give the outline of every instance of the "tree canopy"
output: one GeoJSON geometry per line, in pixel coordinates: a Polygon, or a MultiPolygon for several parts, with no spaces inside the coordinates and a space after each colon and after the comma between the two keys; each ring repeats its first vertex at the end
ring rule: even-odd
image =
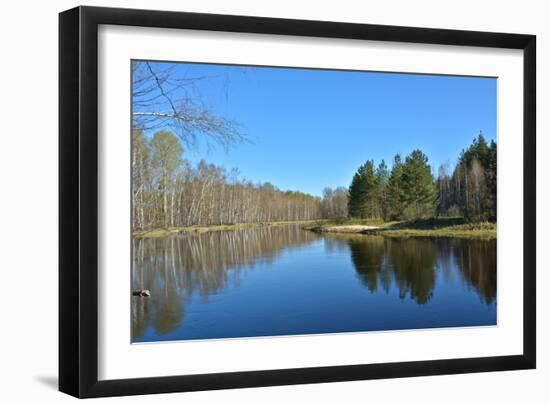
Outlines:
{"type": "Polygon", "coordinates": [[[437,178],[434,178],[428,157],[420,150],[414,150],[403,159],[396,153],[390,172],[383,160],[375,170],[374,161],[369,160],[358,168],[349,187],[348,215],[355,218],[392,220],[415,219],[435,216],[461,216],[471,221],[496,220],[497,170],[497,144],[493,141],[488,143],[481,132],[473,141],[471,145],[460,153],[455,167],[451,174],[447,163],[439,168],[437,178]]]}
{"type": "Polygon", "coordinates": [[[132,129],[150,132],[161,130],[168,130],[177,135],[183,144],[189,147],[194,147],[199,144],[216,145],[227,148],[234,144],[247,140],[247,136],[242,132],[236,122],[212,110],[202,99],[199,89],[199,83],[209,79],[209,77],[189,77],[169,63],[134,60],[132,64],[132,129]]]}
{"type": "Polygon", "coordinates": [[[379,164],[378,168],[374,171],[374,162],[369,160],[359,168],[354,176],[349,189],[349,199],[348,212],[351,217],[375,219],[380,218],[385,220],[389,218],[414,218],[432,215],[436,196],[433,179],[427,157],[420,150],[416,150],[406,157],[405,163],[401,163],[400,155],[395,156],[394,163],[390,173],[384,161],[379,164]]]}

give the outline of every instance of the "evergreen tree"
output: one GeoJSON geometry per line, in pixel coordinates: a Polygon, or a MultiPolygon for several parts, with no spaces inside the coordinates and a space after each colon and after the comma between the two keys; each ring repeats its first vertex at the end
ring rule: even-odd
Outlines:
{"type": "Polygon", "coordinates": [[[366,167],[364,175],[364,181],[365,187],[363,193],[363,197],[366,204],[366,214],[362,217],[367,218],[376,218],[380,217],[379,213],[378,204],[378,182],[374,166],[374,161],[370,160],[366,162],[366,167]]]}
{"type": "Polygon", "coordinates": [[[490,156],[490,148],[485,139],[481,131],[476,139],[475,138],[470,146],[465,151],[464,149],[460,159],[462,163],[466,164],[467,166],[471,166],[472,160],[475,159],[479,160],[479,161],[483,167],[487,168],[489,164],[490,156]]]}
{"type": "Polygon", "coordinates": [[[437,194],[427,156],[423,154],[420,150],[414,150],[406,159],[404,164],[402,177],[403,183],[405,200],[407,204],[406,215],[407,218],[417,218],[429,216],[433,214],[437,194]]]}
{"type": "Polygon", "coordinates": [[[365,174],[364,176],[365,169],[365,165],[361,165],[354,175],[351,184],[349,188],[348,211],[349,217],[363,217],[364,211],[365,213],[364,192],[363,191],[365,187],[365,174]]]}
{"type": "Polygon", "coordinates": [[[373,218],[377,217],[376,213],[377,203],[377,180],[374,168],[374,162],[370,159],[358,169],[353,178],[349,189],[348,214],[350,217],[365,218],[373,218]]]}
{"type": "Polygon", "coordinates": [[[497,180],[496,176],[497,164],[497,144],[492,140],[489,145],[481,132],[468,148],[462,151],[452,177],[454,192],[454,201],[459,208],[466,219],[475,221],[482,220],[496,220],[496,208],[497,180]]]}
{"type": "MultiPolygon", "coordinates": [[[[447,163],[439,168],[437,180],[433,177],[427,156],[421,150],[415,150],[409,154],[403,162],[399,154],[395,155],[390,173],[384,160],[375,168],[374,161],[370,160],[358,168],[349,187],[348,216],[357,218],[408,219],[424,218],[436,214],[440,216],[456,216],[460,215],[469,220],[496,220],[497,168],[497,144],[493,141],[488,143],[481,132],[467,149],[462,150],[452,175],[447,163]]],[[[332,212],[335,197],[328,191],[324,199],[327,212],[332,212]]]]}
{"type": "Polygon", "coordinates": [[[378,186],[377,194],[378,204],[382,218],[385,220],[387,220],[389,214],[388,197],[388,184],[390,175],[386,164],[383,159],[377,168],[376,173],[377,188],[378,186]]]}
{"type": "Polygon", "coordinates": [[[491,141],[489,149],[488,157],[487,178],[487,185],[489,193],[489,219],[495,221],[497,217],[497,146],[495,141],[491,141]]]}
{"type": "Polygon", "coordinates": [[[395,219],[401,218],[405,207],[404,206],[405,199],[403,183],[403,164],[400,155],[396,153],[394,160],[390,176],[389,177],[387,189],[388,197],[388,218],[395,219]]]}

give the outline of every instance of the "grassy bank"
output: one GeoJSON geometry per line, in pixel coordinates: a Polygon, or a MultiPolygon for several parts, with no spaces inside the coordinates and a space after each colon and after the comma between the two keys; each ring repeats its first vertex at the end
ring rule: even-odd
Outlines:
{"type": "Polygon", "coordinates": [[[282,221],[270,222],[250,223],[228,224],[219,225],[199,226],[174,227],[162,228],[158,228],[133,231],[132,236],[138,238],[157,238],[186,233],[201,233],[221,231],[233,231],[259,227],[279,226],[283,225],[296,224],[302,225],[306,227],[313,224],[320,225],[326,221],[315,220],[313,221],[282,221]]]}
{"type": "Polygon", "coordinates": [[[412,221],[401,221],[385,222],[381,220],[349,219],[340,219],[303,221],[287,221],[252,223],[229,224],[217,225],[159,228],[134,231],[133,236],[137,238],[157,238],[186,233],[200,233],[222,231],[233,231],[259,227],[279,226],[283,225],[296,224],[302,225],[305,230],[339,234],[378,235],[393,237],[450,237],[496,239],[496,224],[487,222],[475,223],[469,223],[461,218],[442,218],[420,219],[412,221]]]}
{"type": "Polygon", "coordinates": [[[330,221],[323,223],[317,223],[305,226],[304,229],[319,232],[364,234],[379,235],[391,237],[450,237],[473,238],[496,239],[496,224],[487,222],[475,223],[469,223],[461,218],[433,218],[429,219],[421,219],[410,221],[384,222],[376,221],[345,219],[337,221],[330,221]]]}
{"type": "Polygon", "coordinates": [[[329,220],[319,221],[304,226],[303,229],[317,232],[330,233],[336,233],[359,234],[365,231],[377,230],[399,222],[383,222],[382,220],[360,219],[336,219],[334,220],[329,220]]]}

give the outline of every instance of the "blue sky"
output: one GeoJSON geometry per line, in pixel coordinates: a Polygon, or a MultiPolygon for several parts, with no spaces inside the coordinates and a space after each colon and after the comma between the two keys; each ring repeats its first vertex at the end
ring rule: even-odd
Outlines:
{"type": "Polygon", "coordinates": [[[218,148],[208,150],[203,144],[185,151],[183,157],[193,162],[203,160],[228,168],[238,168],[242,176],[254,182],[271,182],[282,190],[292,189],[320,196],[324,187],[348,186],[356,169],[367,160],[374,159],[377,165],[383,158],[390,167],[395,154],[400,153],[403,157],[418,147],[428,156],[434,174],[439,165],[447,162],[453,166],[461,150],[469,145],[481,130],[487,139],[496,139],[496,79],[465,77],[258,67],[248,67],[179,63],[173,65],[178,75],[208,77],[197,83],[196,88],[202,99],[216,113],[238,122],[242,131],[248,136],[250,142],[233,146],[228,152],[218,148]]]}

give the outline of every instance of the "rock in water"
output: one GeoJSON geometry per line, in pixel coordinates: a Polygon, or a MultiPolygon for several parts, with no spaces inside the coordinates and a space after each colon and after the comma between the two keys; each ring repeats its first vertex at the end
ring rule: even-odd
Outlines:
{"type": "Polygon", "coordinates": [[[150,297],[150,291],[146,289],[141,289],[143,290],[136,290],[132,292],[133,296],[146,297],[150,297]]]}

